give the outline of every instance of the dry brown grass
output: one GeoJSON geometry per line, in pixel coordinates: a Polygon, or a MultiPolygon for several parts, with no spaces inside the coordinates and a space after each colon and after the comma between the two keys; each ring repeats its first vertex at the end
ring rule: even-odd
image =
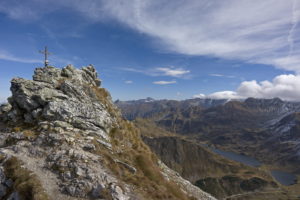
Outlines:
{"type": "Polygon", "coordinates": [[[114,116],[119,112],[117,108],[114,106],[110,100],[111,98],[110,94],[105,88],[101,88],[94,86],[92,86],[92,89],[96,95],[99,101],[103,104],[104,104],[109,113],[113,116],[114,116]]]}
{"type": "Polygon", "coordinates": [[[137,118],[134,121],[135,126],[138,128],[143,136],[152,137],[170,136],[179,136],[166,130],[162,128],[157,126],[154,122],[149,119],[137,118]]]}
{"type": "MultiPolygon", "coordinates": [[[[118,119],[118,123],[121,127],[112,129],[110,134],[112,141],[114,150],[119,153],[116,155],[114,155],[117,159],[121,160],[137,169],[137,172],[134,174],[127,169],[113,162],[113,157],[110,161],[108,167],[114,171],[122,180],[128,183],[132,184],[136,186],[138,192],[142,194],[149,199],[170,199],[174,200],[178,199],[182,200],[193,199],[186,195],[182,192],[178,185],[172,182],[165,180],[158,165],[158,160],[156,156],[152,153],[148,146],[143,143],[140,136],[138,129],[130,122],[126,121],[122,119],[118,119]]],[[[111,157],[112,155],[108,154],[107,157],[111,157]]]]}
{"type": "Polygon", "coordinates": [[[12,157],[5,162],[4,167],[5,171],[5,175],[9,178],[13,180],[14,184],[13,185],[14,190],[18,191],[20,195],[23,200],[49,200],[48,196],[47,195],[43,189],[40,182],[36,176],[32,174],[32,172],[22,167],[22,163],[17,158],[13,157],[12,157]]]}

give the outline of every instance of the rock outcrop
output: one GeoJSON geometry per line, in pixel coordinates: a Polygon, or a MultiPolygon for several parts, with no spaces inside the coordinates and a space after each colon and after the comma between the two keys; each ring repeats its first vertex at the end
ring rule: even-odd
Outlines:
{"type": "Polygon", "coordinates": [[[12,96],[8,99],[8,103],[0,106],[0,199],[33,199],[37,200],[52,199],[114,199],[118,200],[135,199],[139,200],[146,199],[215,199],[199,189],[162,164],[142,141],[137,130],[132,123],[122,119],[121,114],[112,102],[110,94],[102,87],[94,66],[89,66],[77,69],[69,65],[62,69],[51,67],[36,68],[32,80],[27,80],[20,78],[14,78],[11,82],[11,88],[12,96]]]}

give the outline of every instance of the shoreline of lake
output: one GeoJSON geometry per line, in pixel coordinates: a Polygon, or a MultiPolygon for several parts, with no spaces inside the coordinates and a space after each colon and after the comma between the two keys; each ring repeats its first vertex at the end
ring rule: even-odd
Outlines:
{"type": "MultiPolygon", "coordinates": [[[[258,168],[259,167],[263,164],[262,163],[256,159],[249,156],[244,155],[233,152],[225,151],[215,148],[210,147],[207,145],[203,145],[205,146],[215,153],[228,159],[245,164],[245,165],[258,168]]],[[[272,177],[281,184],[287,186],[293,185],[297,183],[297,176],[294,174],[280,170],[271,170],[269,171],[272,177]]]]}

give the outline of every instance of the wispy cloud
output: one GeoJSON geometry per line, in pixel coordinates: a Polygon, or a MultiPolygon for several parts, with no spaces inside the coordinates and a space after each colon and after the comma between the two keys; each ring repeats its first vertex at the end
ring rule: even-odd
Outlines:
{"type": "Polygon", "coordinates": [[[190,73],[190,71],[189,70],[185,70],[181,68],[170,68],[164,67],[166,68],[156,68],[155,70],[158,72],[162,72],[162,75],[176,77],[181,77],[186,74],[190,73]]]}
{"type": "Polygon", "coordinates": [[[188,1],[176,0],[171,1],[165,0],[156,1],[148,0],[133,0],[129,3],[125,0],[101,0],[97,1],[93,0],[63,0],[43,1],[29,0],[25,2],[18,0],[13,1],[0,1],[0,12],[5,13],[12,18],[20,20],[31,18],[36,19],[45,15],[58,9],[68,9],[89,20],[93,23],[99,21],[110,19],[114,19],[138,31],[151,36],[159,43],[161,49],[188,55],[210,56],[228,59],[235,59],[242,60],[246,62],[266,64],[287,70],[291,70],[300,73],[300,46],[298,22],[300,18],[300,4],[298,0],[254,0],[248,1],[228,0],[224,1],[216,0],[192,0],[188,1]]]}
{"type": "Polygon", "coordinates": [[[140,73],[147,73],[143,70],[129,67],[122,67],[117,69],[119,69],[119,70],[131,72],[140,73]]]}
{"type": "Polygon", "coordinates": [[[287,39],[289,43],[289,55],[293,54],[294,48],[294,34],[299,21],[300,15],[299,9],[298,11],[297,9],[299,6],[299,1],[297,0],[293,0],[292,13],[292,18],[291,23],[292,25],[288,35],[288,37],[287,39]]]}
{"type": "Polygon", "coordinates": [[[172,81],[154,81],[153,84],[160,85],[165,85],[178,83],[174,80],[172,81]]]}
{"type": "Polygon", "coordinates": [[[278,0],[262,0],[243,1],[229,0],[225,1],[213,0],[185,1],[175,0],[170,3],[167,1],[135,0],[130,4],[126,4],[124,0],[111,0],[104,3],[104,7],[107,14],[136,30],[150,35],[160,40],[162,47],[170,51],[190,55],[201,55],[218,57],[228,59],[236,59],[254,63],[268,64],[288,70],[300,72],[300,62],[279,62],[275,59],[285,59],[290,56],[294,60],[299,57],[300,49],[295,47],[300,47],[299,39],[294,38],[299,31],[297,27],[300,12],[299,3],[294,3],[298,0],[288,0],[284,1],[278,0]],[[289,55],[289,50],[292,45],[294,51],[289,55]]]}
{"type": "Polygon", "coordinates": [[[209,74],[209,76],[218,77],[232,78],[235,78],[235,76],[230,75],[218,74],[212,73],[214,74],[209,74]]]}
{"type": "Polygon", "coordinates": [[[225,75],[221,74],[209,74],[210,76],[219,77],[223,77],[225,75]]]}
{"type": "Polygon", "coordinates": [[[130,80],[125,80],[127,81],[123,81],[127,84],[132,84],[134,82],[130,80]]]}
{"type": "Polygon", "coordinates": [[[183,78],[190,73],[190,71],[182,68],[178,68],[171,66],[173,67],[160,67],[149,69],[143,69],[145,70],[140,69],[124,67],[125,68],[118,68],[124,71],[134,72],[137,73],[141,73],[150,76],[166,76],[179,78],[183,78]]]}
{"type": "Polygon", "coordinates": [[[12,54],[3,50],[0,50],[0,59],[3,60],[16,62],[25,63],[43,63],[42,60],[26,58],[19,57],[12,54]]]}
{"type": "Polygon", "coordinates": [[[42,16],[60,8],[64,5],[58,1],[54,1],[54,3],[49,1],[43,1],[29,0],[27,1],[15,0],[13,1],[1,1],[0,4],[0,12],[7,14],[10,18],[23,21],[26,22],[31,22],[37,20],[42,16]]]}
{"type": "MultiPolygon", "coordinates": [[[[35,64],[36,63],[41,64],[45,62],[41,59],[26,58],[17,56],[9,52],[4,50],[0,50],[0,59],[3,60],[15,62],[24,63],[31,63],[35,64]]],[[[74,62],[72,60],[64,58],[59,56],[53,55],[52,54],[49,60],[50,60],[50,65],[55,64],[60,64],[65,65],[70,64],[74,64],[74,62]]]]}

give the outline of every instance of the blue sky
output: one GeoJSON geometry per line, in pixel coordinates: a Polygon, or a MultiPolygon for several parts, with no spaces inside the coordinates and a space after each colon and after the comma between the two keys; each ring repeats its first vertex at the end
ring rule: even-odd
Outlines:
{"type": "Polygon", "coordinates": [[[133,0],[129,2],[124,0],[87,0],[83,1],[75,0],[1,0],[0,5],[0,102],[10,95],[9,88],[11,78],[18,76],[30,79],[32,75],[34,68],[42,66],[42,55],[37,52],[47,45],[52,54],[49,59],[52,66],[63,67],[70,63],[77,67],[92,64],[96,67],[103,82],[103,86],[110,91],[114,99],[128,100],[149,97],[160,99],[183,99],[195,97],[208,98],[244,98],[248,97],[267,98],[279,97],[287,100],[300,101],[300,43],[298,21],[300,17],[300,3],[296,0],[251,0],[229,0],[225,2],[216,0],[176,0],[172,1],[162,0],[153,1],[149,0],[133,0]]]}

